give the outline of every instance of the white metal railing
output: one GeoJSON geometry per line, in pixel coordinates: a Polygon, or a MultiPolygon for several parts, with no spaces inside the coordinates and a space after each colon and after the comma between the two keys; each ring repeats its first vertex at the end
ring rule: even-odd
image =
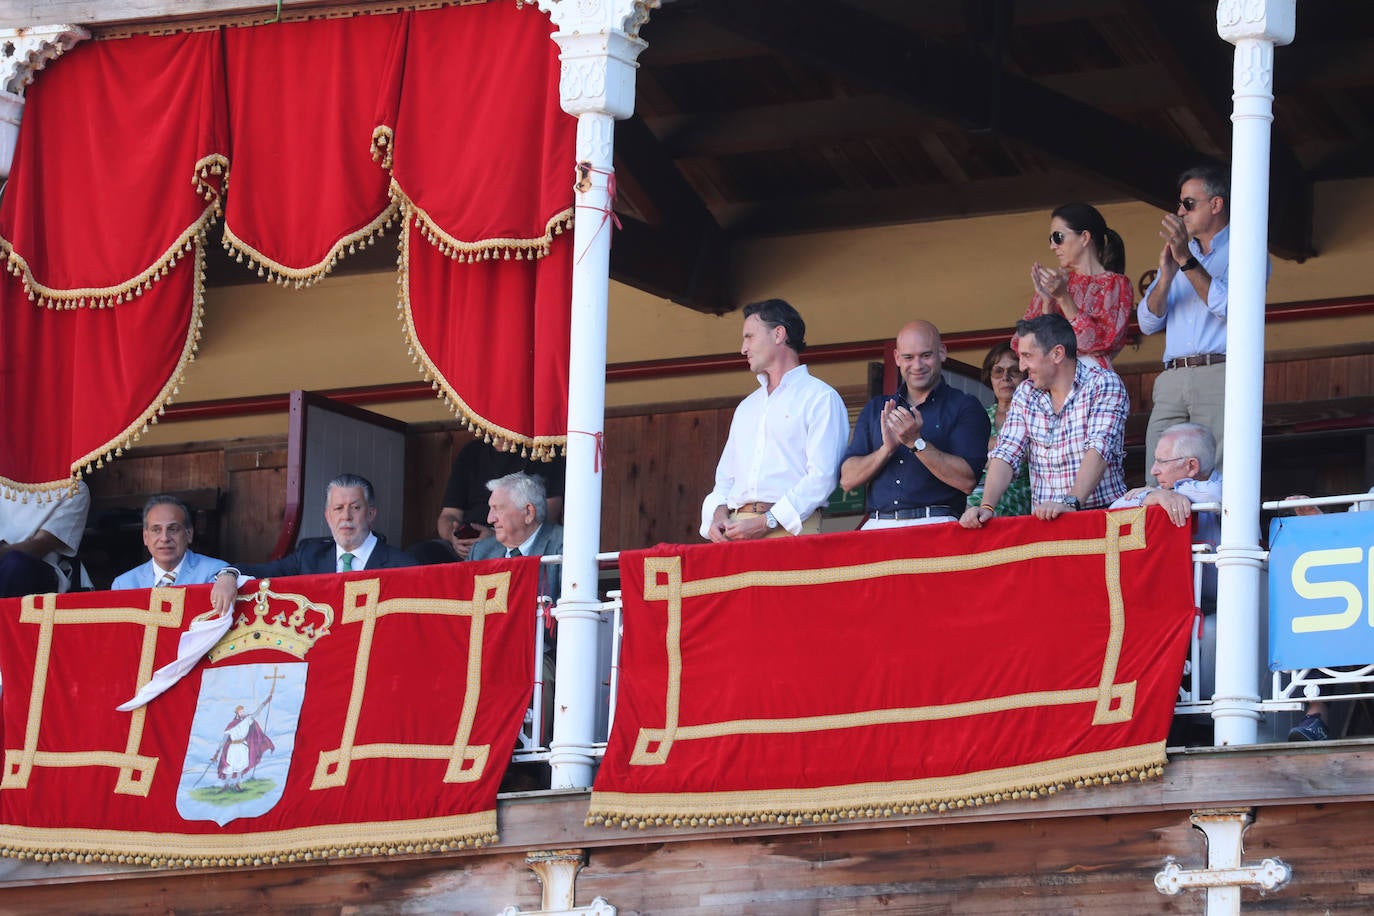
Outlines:
{"type": "MultiPolygon", "coordinates": [[[[552,607],[555,600],[549,596],[540,596],[535,625],[534,658],[534,679],[530,707],[526,710],[512,758],[517,763],[548,762],[551,756],[546,729],[549,723],[545,713],[546,700],[553,686],[545,680],[552,672],[552,665],[545,667],[547,635],[552,632],[552,607]]],[[[609,629],[605,655],[597,659],[602,686],[606,688],[605,705],[606,716],[604,727],[598,722],[595,738],[589,749],[591,756],[599,758],[604,755],[606,742],[614,715],[619,683],[619,663],[621,639],[623,631],[623,609],[620,590],[607,592],[607,600],[599,605],[598,609],[603,625],[609,629]]],[[[541,565],[559,565],[563,561],[560,555],[541,556],[541,565]]],[[[598,554],[597,561],[618,559],[619,552],[598,554]]]]}
{"type": "MultiPolygon", "coordinates": [[[[1204,599],[1208,581],[1215,578],[1216,553],[1212,544],[1193,544],[1195,622],[1190,631],[1189,649],[1175,707],[1175,715],[1205,715],[1213,710],[1208,688],[1215,663],[1215,613],[1204,614],[1204,599]]],[[[1374,662],[1366,665],[1270,672],[1271,688],[1260,704],[1265,712],[1301,711],[1306,701],[1374,699],[1374,662]]],[[[552,686],[545,683],[545,649],[553,599],[543,596],[537,613],[532,701],[524,719],[513,758],[515,762],[549,761],[550,751],[546,739],[545,694],[552,686]]],[[[608,632],[598,661],[600,682],[606,690],[604,728],[599,720],[591,755],[602,757],[618,700],[621,643],[623,634],[623,608],[620,591],[610,591],[598,609],[608,632]]],[[[1262,509],[1271,511],[1306,507],[1355,506],[1353,511],[1374,510],[1371,492],[1338,496],[1279,500],[1262,503],[1262,509]]],[[[1257,614],[1257,626],[1261,627],[1261,645],[1267,647],[1267,613],[1257,614]]],[[[1193,511],[1220,513],[1219,503],[1196,504],[1193,511]]],[[[597,554],[598,562],[619,560],[619,551],[597,554]]],[[[561,556],[542,556],[543,564],[561,564],[561,556]]],[[[1258,659],[1260,679],[1268,671],[1264,659],[1258,659]]]]}

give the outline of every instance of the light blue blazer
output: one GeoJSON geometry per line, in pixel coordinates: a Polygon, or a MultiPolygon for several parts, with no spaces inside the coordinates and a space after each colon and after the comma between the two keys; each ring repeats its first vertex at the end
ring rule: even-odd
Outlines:
{"type": "MultiPolygon", "coordinates": [[[[179,575],[175,584],[181,586],[212,583],[216,573],[230,565],[224,561],[204,556],[188,550],[184,557],[179,575]]],[[[116,577],[111,586],[111,590],[152,588],[159,575],[153,562],[150,558],[147,562],[116,577]]]]}

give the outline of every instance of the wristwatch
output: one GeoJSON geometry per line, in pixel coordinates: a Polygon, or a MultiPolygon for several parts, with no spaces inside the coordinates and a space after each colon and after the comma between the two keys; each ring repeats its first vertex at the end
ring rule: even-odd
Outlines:
{"type": "Polygon", "coordinates": [[[1066,494],[1058,497],[1057,501],[1076,511],[1081,510],[1081,501],[1075,496],[1071,494],[1066,494]]]}
{"type": "Polygon", "coordinates": [[[912,450],[918,453],[923,451],[926,449],[927,445],[926,441],[922,438],[918,437],[911,446],[912,450]]]}
{"type": "Polygon", "coordinates": [[[770,531],[779,527],[779,522],[770,510],[765,512],[765,519],[767,527],[770,531]]]}
{"type": "Polygon", "coordinates": [[[1199,262],[1196,257],[1197,256],[1190,255],[1188,259],[1180,265],[1179,270],[1185,272],[1189,271],[1199,266],[1199,262]]]}

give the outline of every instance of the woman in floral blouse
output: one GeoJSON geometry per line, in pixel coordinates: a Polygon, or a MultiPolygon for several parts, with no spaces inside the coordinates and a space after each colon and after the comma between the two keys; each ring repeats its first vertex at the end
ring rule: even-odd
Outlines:
{"type": "Polygon", "coordinates": [[[1111,359],[1125,344],[1127,325],[1135,306],[1131,280],[1123,273],[1125,266],[1124,243],[1116,232],[1108,228],[1100,212],[1088,204],[1070,203],[1059,207],[1051,215],[1049,242],[1059,264],[1057,270],[1035,262],[1030,270],[1034,294],[1024,316],[1030,319],[1046,313],[1062,314],[1074,328],[1078,346],[1078,356],[1104,368],[1112,368],[1111,359]]]}

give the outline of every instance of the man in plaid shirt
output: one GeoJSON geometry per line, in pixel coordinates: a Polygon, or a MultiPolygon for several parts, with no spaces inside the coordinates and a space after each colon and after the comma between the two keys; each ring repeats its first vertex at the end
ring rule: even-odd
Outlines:
{"type": "Polygon", "coordinates": [[[1020,365],[1028,377],[1016,391],[996,448],[990,455],[982,504],[966,511],[960,521],[966,528],[979,528],[993,516],[993,510],[1023,461],[1029,461],[1034,515],[1043,520],[1052,520],[1064,512],[1107,507],[1126,491],[1122,468],[1124,428],[1129,409],[1129,397],[1118,374],[1078,360],[1074,329],[1062,315],[1049,314],[1018,322],[1020,365]]]}

